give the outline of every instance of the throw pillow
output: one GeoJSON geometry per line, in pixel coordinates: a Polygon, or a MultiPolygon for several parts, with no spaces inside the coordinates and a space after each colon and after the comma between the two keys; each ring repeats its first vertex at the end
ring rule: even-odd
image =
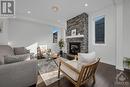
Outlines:
{"type": "Polygon", "coordinates": [[[6,64],[18,62],[22,61],[26,61],[30,60],[30,55],[29,54],[25,54],[23,55],[19,55],[7,56],[4,57],[4,63],[6,64]]]}
{"type": "Polygon", "coordinates": [[[26,51],[25,47],[17,47],[15,48],[14,49],[14,54],[17,55],[26,54],[27,53],[27,49],[26,51]]]}
{"type": "Polygon", "coordinates": [[[96,58],[95,52],[90,52],[92,53],[78,53],[78,57],[80,62],[86,63],[90,64],[89,63],[95,62],[96,58]]]}

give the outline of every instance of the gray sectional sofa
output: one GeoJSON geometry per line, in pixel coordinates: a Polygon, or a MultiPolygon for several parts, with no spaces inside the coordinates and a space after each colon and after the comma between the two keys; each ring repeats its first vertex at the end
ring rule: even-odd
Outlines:
{"type": "Polygon", "coordinates": [[[9,63],[8,64],[6,59],[5,61],[5,56],[9,56],[6,58],[9,59],[8,61],[12,61],[12,59],[10,60],[9,57],[10,59],[13,55],[13,57],[18,56],[24,55],[23,57],[25,56],[26,58],[25,54],[28,54],[28,51],[22,48],[15,48],[15,49],[7,45],[0,45],[0,87],[28,87],[36,84],[37,82],[37,76],[38,72],[37,67],[37,61],[36,59],[32,59],[25,61],[27,60],[21,61],[21,60],[17,62],[9,63]],[[16,55],[17,54],[19,55],[16,55]]]}

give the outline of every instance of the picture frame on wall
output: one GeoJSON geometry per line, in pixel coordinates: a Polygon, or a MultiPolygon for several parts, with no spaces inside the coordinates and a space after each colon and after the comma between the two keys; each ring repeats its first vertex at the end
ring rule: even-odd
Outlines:
{"type": "Polygon", "coordinates": [[[53,43],[57,43],[58,41],[58,32],[54,32],[53,35],[53,43]]]}
{"type": "Polygon", "coordinates": [[[76,34],[76,29],[73,29],[71,32],[71,36],[75,36],[76,34]]]}

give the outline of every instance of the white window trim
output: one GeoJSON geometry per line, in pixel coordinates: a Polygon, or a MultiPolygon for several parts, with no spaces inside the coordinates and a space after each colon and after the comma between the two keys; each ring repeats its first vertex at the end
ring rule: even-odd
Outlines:
{"type": "Polygon", "coordinates": [[[93,31],[92,32],[93,38],[92,42],[93,40],[93,45],[96,46],[107,46],[106,41],[106,15],[99,15],[95,16],[91,19],[93,19],[92,22],[92,27],[93,31]],[[95,43],[95,21],[96,17],[100,17],[98,16],[104,16],[105,18],[105,37],[104,35],[105,42],[100,44],[99,43],[95,43]]]}

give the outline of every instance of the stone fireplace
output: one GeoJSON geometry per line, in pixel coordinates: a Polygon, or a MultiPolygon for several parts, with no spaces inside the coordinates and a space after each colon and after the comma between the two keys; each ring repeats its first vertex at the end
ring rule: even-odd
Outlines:
{"type": "Polygon", "coordinates": [[[69,54],[76,55],[78,55],[76,54],[80,52],[80,43],[78,42],[70,42],[69,45],[69,54]]]}
{"type": "Polygon", "coordinates": [[[67,54],[71,54],[74,55],[78,53],[78,52],[87,53],[88,51],[88,15],[85,13],[83,13],[73,18],[68,20],[67,23],[66,37],[67,47],[67,54]],[[73,37],[72,33],[73,30],[76,30],[76,33],[73,37]],[[75,49],[76,49],[76,51],[72,50],[75,49]]]}

